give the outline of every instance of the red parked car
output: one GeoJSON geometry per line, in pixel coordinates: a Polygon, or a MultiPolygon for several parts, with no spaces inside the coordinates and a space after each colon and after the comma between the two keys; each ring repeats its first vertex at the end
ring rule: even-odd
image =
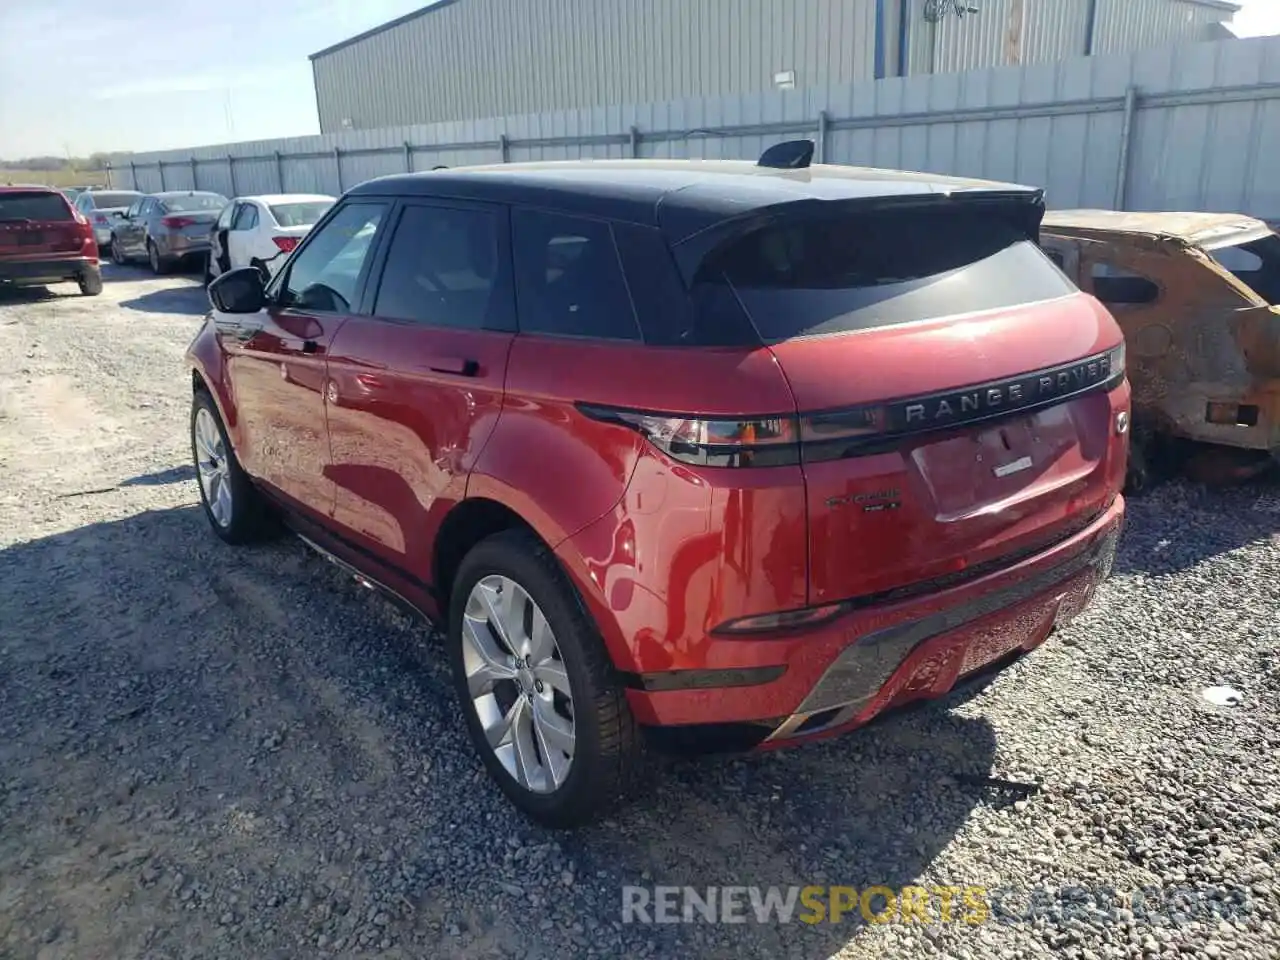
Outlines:
{"type": "Polygon", "coordinates": [[[934,697],[1033,648],[1085,605],[1111,567],[1123,514],[1129,404],[1121,331],[1100,303],[1077,290],[1037,247],[1043,195],[1025,187],[807,163],[805,151],[786,168],[730,162],[600,161],[458,169],[370,180],[344,195],[265,288],[257,270],[231,270],[209,286],[214,311],[190,348],[194,393],[191,429],[203,503],[216,534],[235,544],[263,535],[278,516],[320,552],[442,624],[468,729],[487,768],[518,807],[549,825],[582,823],[629,789],[646,743],[768,749],[843,732],[905,702],[934,697]]]}
{"type": "Polygon", "coordinates": [[[6,285],[37,285],[65,281],[77,281],[82,295],[95,296],[102,292],[102,276],[92,226],[81,214],[74,210],[64,194],[54,188],[38,186],[0,186],[0,288],[6,285]]]}

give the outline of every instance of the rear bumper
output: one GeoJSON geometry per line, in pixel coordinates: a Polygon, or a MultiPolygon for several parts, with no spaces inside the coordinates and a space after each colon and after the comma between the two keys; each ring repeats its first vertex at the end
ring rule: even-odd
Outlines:
{"type": "Polygon", "coordinates": [[[205,253],[210,249],[210,241],[208,236],[196,237],[191,237],[176,234],[172,235],[153,237],[162,256],[176,258],[205,253]]]}
{"type": "Polygon", "coordinates": [[[1110,574],[1124,514],[1124,500],[1118,496],[1114,504],[1086,529],[1051,548],[1003,570],[957,587],[899,603],[860,610],[803,636],[801,643],[764,639],[708,638],[709,662],[745,665],[741,670],[694,671],[640,676],[627,696],[638,721],[649,726],[682,727],[694,742],[701,727],[722,739],[728,728],[738,728],[728,740],[738,747],[758,745],[768,748],[834,734],[865,724],[887,710],[915,701],[942,697],[960,682],[1041,645],[1056,626],[1071,619],[1090,602],[1098,584],[1110,574]]]}
{"type": "Polygon", "coordinates": [[[80,256],[73,257],[24,260],[0,260],[0,282],[17,283],[46,283],[77,279],[86,274],[96,274],[100,271],[99,263],[96,259],[80,256]]]}

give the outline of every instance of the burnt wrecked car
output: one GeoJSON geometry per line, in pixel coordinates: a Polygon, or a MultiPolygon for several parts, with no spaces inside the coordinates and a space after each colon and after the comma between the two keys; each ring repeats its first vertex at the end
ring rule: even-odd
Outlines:
{"type": "Polygon", "coordinates": [[[1204,213],[1160,213],[1077,210],[1047,213],[1040,240],[1045,251],[1077,285],[1106,304],[1126,336],[1134,420],[1129,481],[1135,491],[1149,484],[1155,475],[1157,453],[1170,450],[1170,443],[1192,446],[1224,466],[1215,474],[1234,480],[1262,471],[1280,454],[1280,312],[1274,305],[1280,302],[1280,237],[1264,222],[1240,215],[1204,213]]]}

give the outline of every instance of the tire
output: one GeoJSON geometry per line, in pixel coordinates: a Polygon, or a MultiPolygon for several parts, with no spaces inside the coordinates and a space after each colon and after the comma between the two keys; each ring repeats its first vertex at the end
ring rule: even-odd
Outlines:
{"type": "Polygon", "coordinates": [[[249,265],[258,270],[264,284],[270,283],[271,277],[270,271],[265,262],[258,258],[251,258],[249,265]]]}
{"type": "Polygon", "coordinates": [[[203,509],[215,533],[227,543],[238,545],[266,539],[277,531],[275,520],[266,501],[239,465],[212,397],[205,390],[197,390],[193,396],[190,424],[192,452],[203,509]]]}
{"type": "Polygon", "coordinates": [[[449,611],[448,648],[456,690],[472,742],[487,770],[513,804],[533,820],[552,828],[573,828],[596,820],[637,787],[645,753],[643,735],[629,710],[622,683],[579,596],[549,550],[529,532],[514,530],[493,535],[473,548],[464,559],[455,579],[449,611]],[[486,595],[495,605],[504,600],[522,613],[510,621],[525,642],[537,632],[526,628],[539,610],[552,634],[540,658],[535,646],[532,665],[514,669],[508,650],[524,646],[519,638],[506,648],[500,634],[489,626],[488,612],[499,613],[503,608],[484,604],[486,595]],[[534,742],[563,744],[566,724],[569,730],[571,752],[534,746],[534,742]],[[506,730],[497,748],[492,747],[480,714],[484,713],[490,730],[506,730]],[[479,678],[474,702],[469,672],[479,678]],[[526,756],[536,767],[520,764],[519,757],[526,756]],[[564,686],[568,687],[569,710],[565,707],[564,686]],[[464,638],[464,621],[470,622],[464,638]]]}
{"type": "Polygon", "coordinates": [[[210,253],[206,255],[205,259],[202,284],[207,288],[214,278],[212,271],[212,267],[213,255],[211,250],[210,253]]]}
{"type": "Polygon", "coordinates": [[[96,269],[91,270],[87,270],[78,276],[78,283],[81,294],[87,296],[97,296],[101,294],[103,290],[103,281],[100,270],[96,269]]]}
{"type": "Polygon", "coordinates": [[[160,255],[157,247],[153,241],[147,240],[147,248],[148,262],[151,270],[157,276],[167,274],[170,269],[170,264],[160,255]]]}
{"type": "Polygon", "coordinates": [[[117,265],[122,266],[127,264],[127,260],[120,245],[118,238],[113,236],[110,246],[111,250],[111,261],[117,265]]]}

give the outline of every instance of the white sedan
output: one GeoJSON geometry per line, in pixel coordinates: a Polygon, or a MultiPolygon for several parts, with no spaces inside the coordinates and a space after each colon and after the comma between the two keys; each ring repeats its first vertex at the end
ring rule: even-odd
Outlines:
{"type": "Polygon", "coordinates": [[[206,267],[206,282],[229,270],[249,266],[257,266],[267,275],[274,275],[290,253],[336,201],[333,196],[306,194],[281,194],[235,198],[221,213],[212,231],[210,251],[206,267]]]}

